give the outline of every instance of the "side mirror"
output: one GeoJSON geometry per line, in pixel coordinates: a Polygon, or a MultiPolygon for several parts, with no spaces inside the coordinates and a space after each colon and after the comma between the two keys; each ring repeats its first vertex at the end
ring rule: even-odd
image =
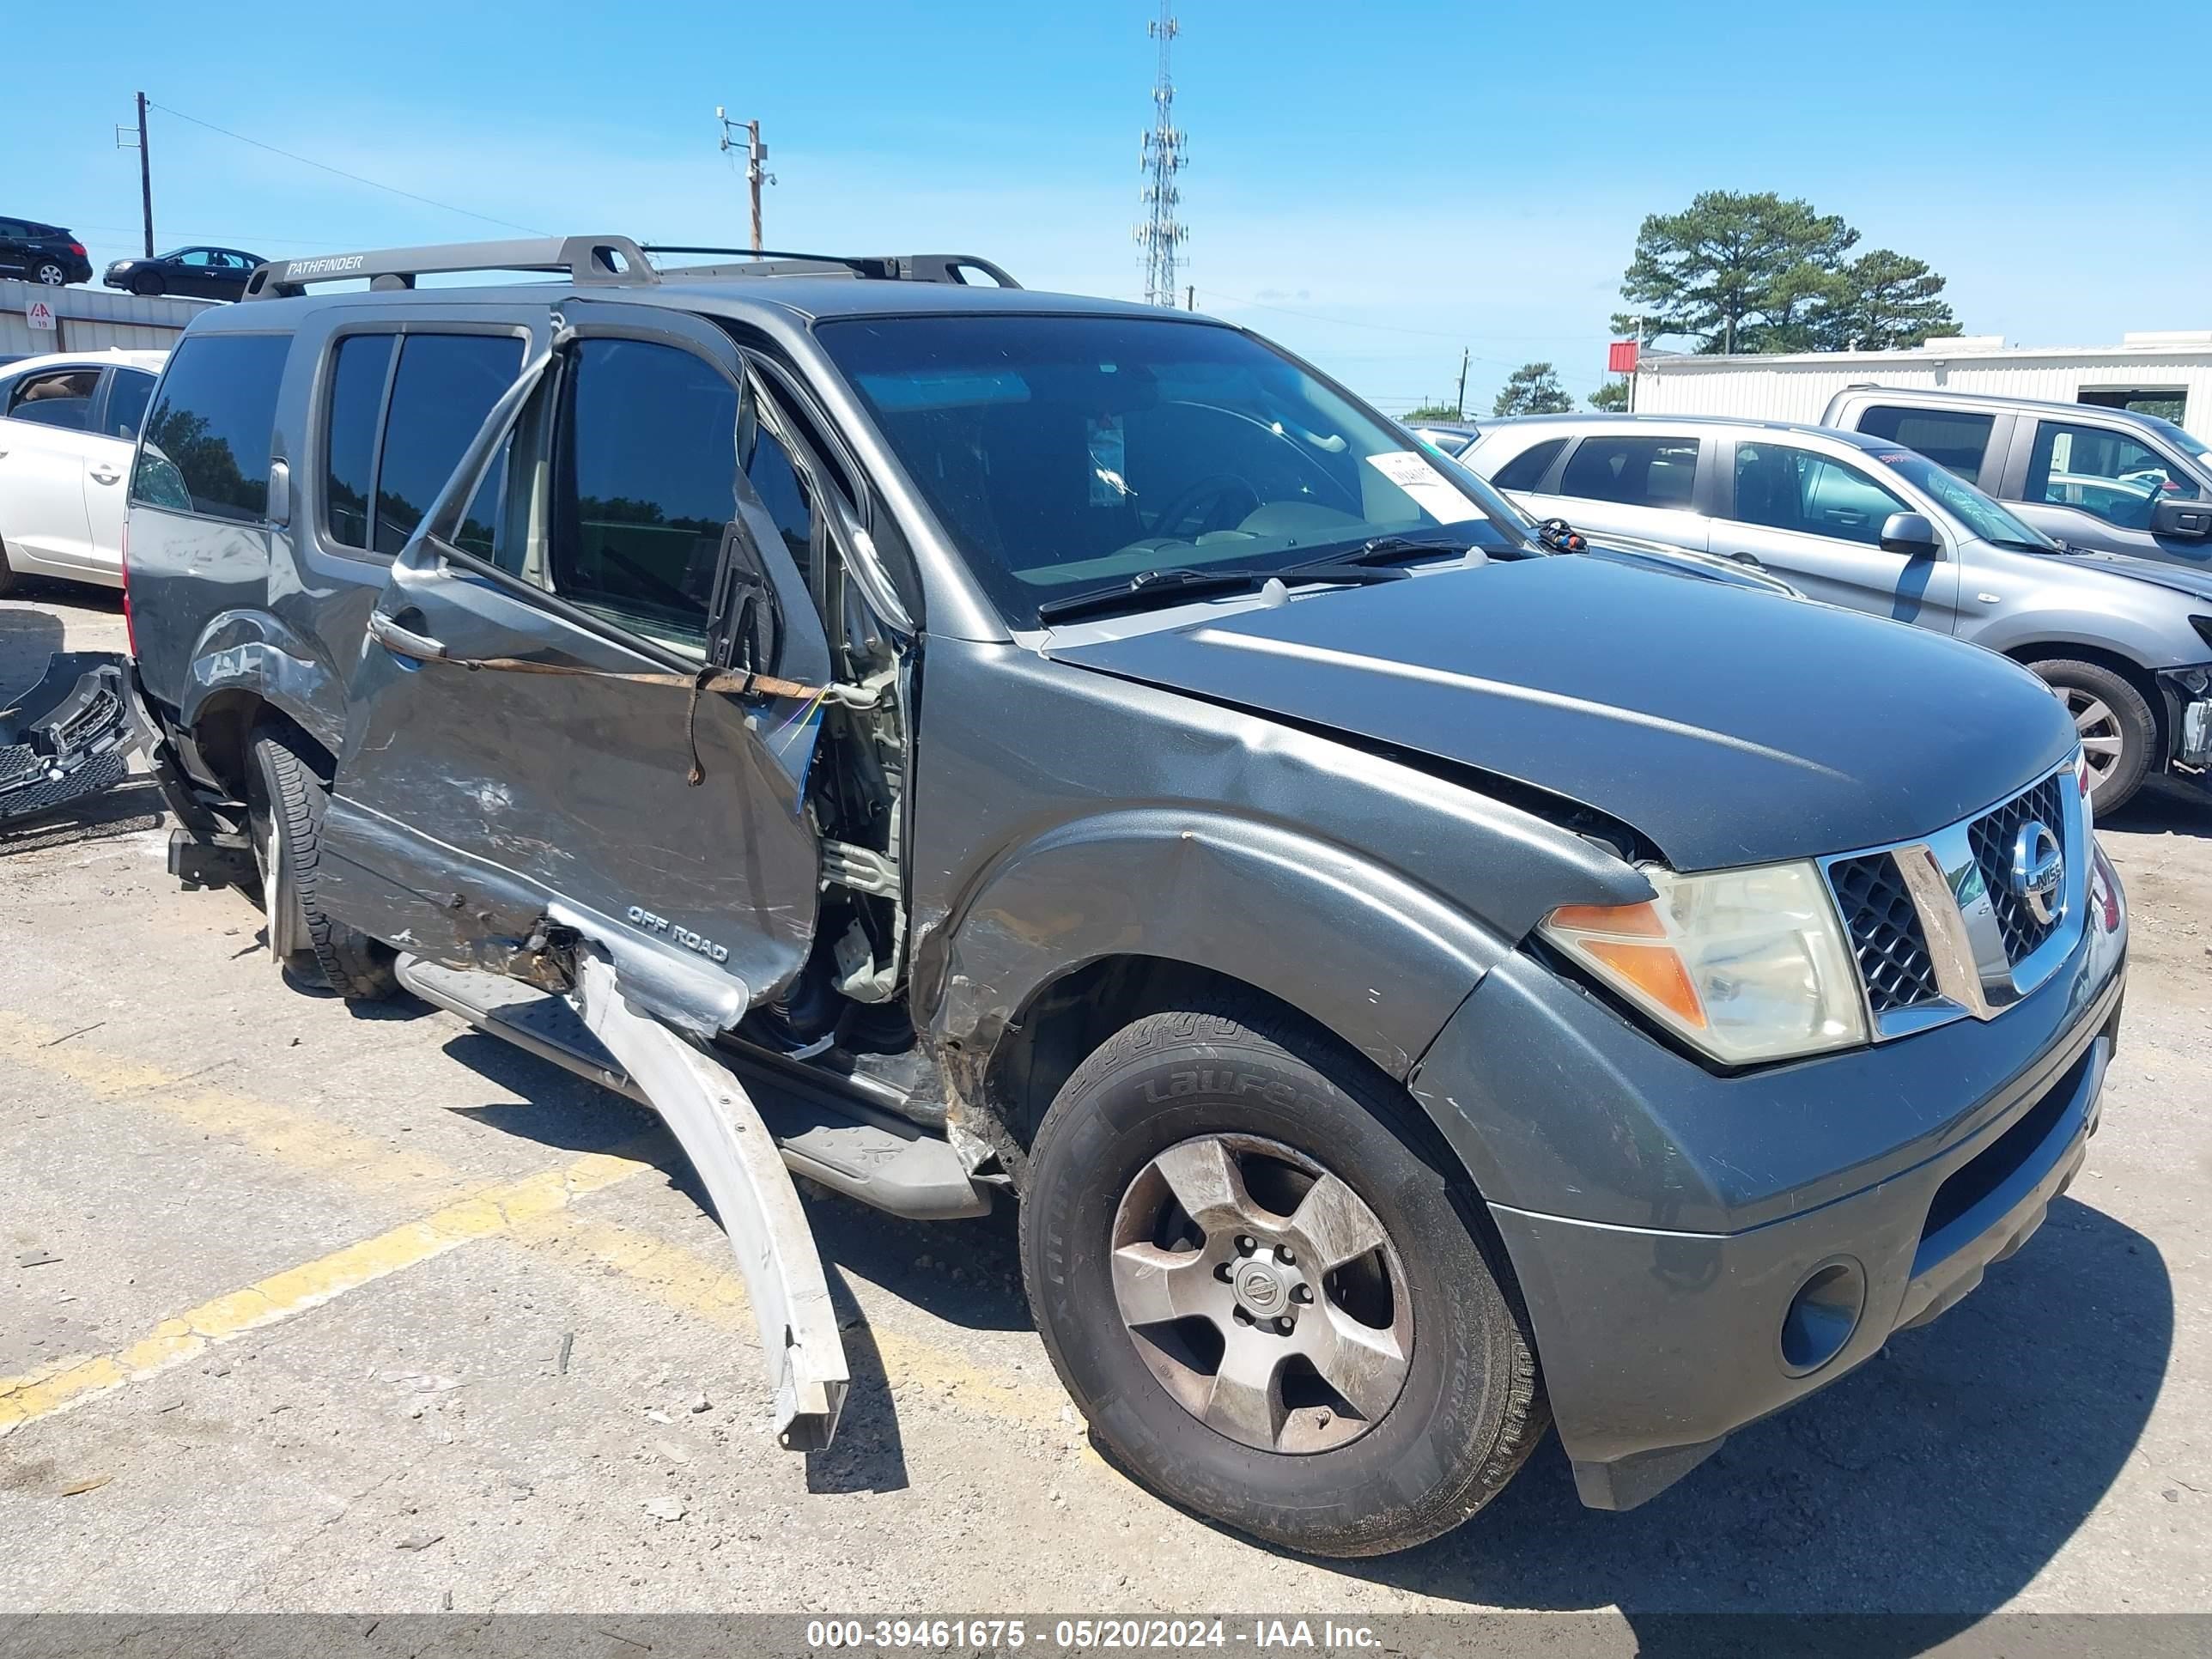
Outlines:
{"type": "Polygon", "coordinates": [[[2149,527],[2153,534],[2186,539],[2203,539],[2212,535],[2212,504],[2201,501],[2176,499],[2158,501],[2153,507],[2149,527]]]}
{"type": "Polygon", "coordinates": [[[1940,551],[1941,544],[1934,526],[1926,516],[1915,513],[1894,513],[1884,521],[1879,539],[1881,550],[1912,557],[1932,557],[1940,551]]]}

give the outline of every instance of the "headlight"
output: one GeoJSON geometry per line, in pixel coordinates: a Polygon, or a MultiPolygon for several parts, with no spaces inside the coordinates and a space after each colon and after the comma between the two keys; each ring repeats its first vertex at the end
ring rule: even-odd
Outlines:
{"type": "Polygon", "coordinates": [[[1852,954],[1818,866],[1807,861],[1689,876],[1647,866],[1656,898],[1623,907],[1567,906],[1555,911],[1540,926],[1543,935],[1614,991],[1682,1038],[1724,1063],[1740,1064],[1814,1054],[1867,1042],[1866,1014],[1852,954]]]}

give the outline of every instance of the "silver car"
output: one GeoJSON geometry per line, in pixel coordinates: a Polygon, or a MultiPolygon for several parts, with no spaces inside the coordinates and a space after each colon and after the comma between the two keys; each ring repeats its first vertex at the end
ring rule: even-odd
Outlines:
{"type": "Polygon", "coordinates": [[[2109,813],[2133,795],[2144,777],[2172,769],[2203,781],[2212,754],[2212,574],[2061,546],[1954,473],[1893,441],[1821,428],[1711,418],[1571,416],[1492,422],[1460,459],[1540,518],[1562,517],[1583,532],[1658,540],[1781,576],[1810,598],[1934,629],[2002,653],[2039,673],[2073,714],[2092,769],[2094,805],[2109,813]]]}

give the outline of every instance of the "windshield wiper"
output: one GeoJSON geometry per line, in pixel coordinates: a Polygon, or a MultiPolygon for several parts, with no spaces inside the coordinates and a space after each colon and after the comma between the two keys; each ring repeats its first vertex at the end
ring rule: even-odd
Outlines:
{"type": "Polygon", "coordinates": [[[1063,620],[1137,605],[1253,588],[1274,573],[1232,568],[1170,568],[1139,572],[1124,582],[1041,603],[1036,614],[1041,623],[1063,620]]]}
{"type": "Polygon", "coordinates": [[[1425,558],[1453,558],[1463,556],[1470,549],[1463,541],[1394,535],[1374,538],[1357,546],[1321,555],[1272,573],[1286,582],[1331,580],[1368,581],[1401,579],[1406,573],[1389,568],[1425,558]]]}
{"type": "Polygon", "coordinates": [[[1272,568],[1242,567],[1201,568],[1177,567],[1139,573],[1123,583],[1044,602],[1036,611],[1040,622],[1064,620],[1148,603],[1249,590],[1276,579],[1289,586],[1308,583],[1363,585],[1403,579],[1407,572],[1388,567],[1422,557],[1458,557],[1468,551],[1467,545],[1453,542],[1389,535],[1289,566],[1272,568]]]}

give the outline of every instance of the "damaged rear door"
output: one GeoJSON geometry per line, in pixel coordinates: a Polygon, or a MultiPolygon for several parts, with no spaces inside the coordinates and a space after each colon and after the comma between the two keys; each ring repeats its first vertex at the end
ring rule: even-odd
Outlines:
{"type": "Polygon", "coordinates": [[[689,315],[570,301],[556,319],[553,349],[526,368],[391,571],[350,688],[349,724],[325,833],[319,896],[326,911],[416,953],[455,966],[507,970],[566,931],[590,937],[612,960],[633,1002],[695,1036],[725,1030],[797,974],[812,943],[819,851],[804,796],[830,660],[821,626],[788,553],[737,460],[752,407],[738,353],[726,336],[689,315]]]}

